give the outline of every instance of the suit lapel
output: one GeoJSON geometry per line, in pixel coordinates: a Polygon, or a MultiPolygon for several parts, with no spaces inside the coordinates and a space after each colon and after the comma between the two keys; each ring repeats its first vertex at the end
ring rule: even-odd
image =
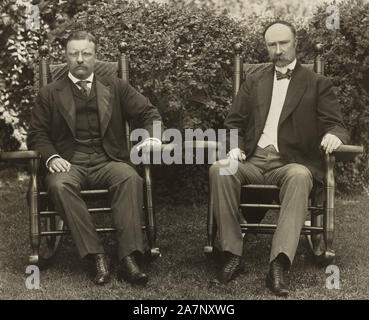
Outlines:
{"type": "Polygon", "coordinates": [[[61,102],[57,104],[59,110],[61,114],[64,118],[68,125],[74,137],[75,137],[75,131],[76,113],[76,109],[70,82],[67,77],[62,79],[57,87],[58,95],[61,102]]]}
{"type": "Polygon", "coordinates": [[[278,128],[282,124],[298,105],[306,89],[307,84],[306,83],[306,77],[304,77],[304,70],[298,62],[292,74],[292,76],[288,88],[285,101],[282,110],[281,115],[279,121],[278,128]]]}
{"type": "Polygon", "coordinates": [[[111,100],[112,96],[111,91],[111,87],[100,79],[96,77],[96,90],[98,109],[100,123],[101,137],[104,137],[108,124],[111,118],[112,112],[112,105],[111,100]]]}
{"type": "Polygon", "coordinates": [[[265,125],[266,120],[270,107],[273,87],[274,73],[274,68],[271,66],[265,73],[261,78],[258,84],[257,94],[258,104],[256,105],[257,109],[255,113],[258,116],[254,119],[256,120],[255,126],[256,134],[257,137],[261,133],[265,125]]]}

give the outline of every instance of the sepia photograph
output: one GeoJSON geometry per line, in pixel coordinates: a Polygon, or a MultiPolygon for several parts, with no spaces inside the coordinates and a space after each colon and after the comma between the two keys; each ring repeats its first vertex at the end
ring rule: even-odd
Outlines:
{"type": "Polygon", "coordinates": [[[0,7],[0,301],[21,300],[112,300],[121,302],[129,319],[142,316],[167,318],[210,316],[239,317],[246,312],[249,304],[264,301],[369,300],[369,157],[369,0],[2,0],[0,7]]]}

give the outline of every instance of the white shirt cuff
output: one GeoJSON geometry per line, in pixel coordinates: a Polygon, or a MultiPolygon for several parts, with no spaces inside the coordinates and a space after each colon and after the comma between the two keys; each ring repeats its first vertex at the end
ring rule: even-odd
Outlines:
{"type": "Polygon", "coordinates": [[[51,156],[47,159],[46,163],[46,167],[48,168],[48,164],[50,160],[56,157],[60,157],[60,155],[56,154],[55,154],[51,156]]]}

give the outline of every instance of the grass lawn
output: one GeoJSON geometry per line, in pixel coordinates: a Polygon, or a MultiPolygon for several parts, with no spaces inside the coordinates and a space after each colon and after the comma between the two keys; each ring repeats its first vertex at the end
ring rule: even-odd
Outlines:
{"type": "MultiPolygon", "coordinates": [[[[214,284],[213,280],[216,274],[216,264],[207,262],[203,252],[203,247],[206,243],[206,204],[182,206],[166,206],[163,202],[157,201],[156,210],[158,227],[158,242],[163,256],[151,264],[147,269],[150,279],[145,289],[117,281],[114,273],[110,283],[102,287],[98,287],[93,284],[89,265],[79,259],[70,236],[65,237],[53,264],[50,268],[41,271],[40,290],[28,290],[25,285],[27,261],[30,251],[28,217],[26,202],[27,180],[19,181],[15,170],[1,170],[0,178],[0,299],[196,299],[217,299],[221,300],[234,299],[276,299],[265,287],[265,276],[268,270],[268,262],[271,240],[271,235],[259,235],[248,244],[246,252],[246,272],[227,285],[214,284]]],[[[369,254],[369,221],[368,216],[369,196],[359,196],[355,198],[337,200],[336,235],[335,241],[336,259],[335,263],[340,269],[340,289],[326,289],[325,285],[327,276],[324,268],[319,268],[313,265],[305,237],[301,239],[294,263],[288,276],[291,290],[289,299],[369,299],[369,272],[368,268],[369,254]]],[[[104,235],[104,242],[107,250],[110,254],[113,272],[116,268],[115,243],[111,235],[104,235]]],[[[275,218],[270,213],[267,218],[271,220],[275,218]]]]}

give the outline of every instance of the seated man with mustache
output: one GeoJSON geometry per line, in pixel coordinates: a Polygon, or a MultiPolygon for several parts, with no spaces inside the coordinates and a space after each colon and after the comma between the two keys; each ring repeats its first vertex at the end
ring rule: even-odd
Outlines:
{"type": "Polygon", "coordinates": [[[330,80],[303,67],[296,59],[297,40],[295,27],[287,22],[278,20],[268,25],[263,34],[272,65],[266,70],[258,72],[247,77],[246,81],[242,84],[224,124],[226,129],[238,129],[238,148],[231,149],[227,159],[215,163],[210,169],[210,179],[212,203],[218,231],[217,235],[222,251],[226,252],[228,257],[223,266],[220,276],[221,281],[226,282],[235,277],[243,268],[243,240],[238,218],[241,190],[242,184],[274,184],[280,187],[279,195],[281,206],[277,227],[273,237],[269,261],[270,266],[266,284],[277,296],[286,296],[289,292],[284,279],[284,270],[288,269],[293,261],[308,210],[308,198],[313,186],[313,180],[322,181],[324,174],[324,161],[320,154],[320,146],[329,154],[342,144],[348,142],[349,136],[343,124],[339,103],[334,93],[330,80]],[[224,162],[233,163],[238,167],[236,174],[220,175],[220,168],[224,169],[224,162]]]}
{"type": "MultiPolygon", "coordinates": [[[[96,272],[95,283],[100,285],[106,283],[111,276],[104,253],[104,249],[96,231],[95,226],[80,193],[81,189],[92,188],[109,188],[113,221],[118,240],[119,278],[135,284],[146,284],[148,277],[140,269],[135,260],[135,254],[144,252],[143,236],[141,226],[141,213],[143,206],[143,180],[136,171],[130,161],[130,151],[125,141],[125,120],[137,120],[152,135],[154,121],[162,121],[158,111],[149,101],[126,82],[117,78],[104,78],[97,76],[94,72],[96,61],[97,40],[93,35],[85,31],[78,31],[71,34],[67,40],[65,52],[69,73],[65,78],[51,83],[41,89],[32,112],[28,142],[29,147],[40,152],[48,171],[45,180],[48,193],[57,210],[68,225],[80,257],[92,257],[95,262],[96,272]]],[[[159,139],[149,138],[143,144],[162,144],[159,139]]]]}

